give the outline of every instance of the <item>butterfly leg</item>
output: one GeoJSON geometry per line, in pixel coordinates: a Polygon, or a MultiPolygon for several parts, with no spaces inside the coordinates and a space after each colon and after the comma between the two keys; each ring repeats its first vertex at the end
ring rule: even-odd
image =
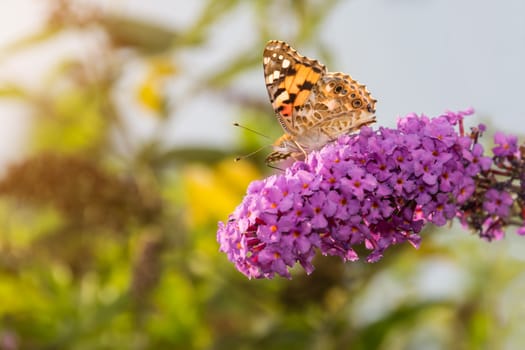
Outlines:
{"type": "MultiPolygon", "coordinates": [[[[307,153],[300,143],[299,143],[295,140],[293,140],[293,142],[295,145],[301,152],[304,157],[305,160],[307,156],[307,153]]],[[[296,152],[292,154],[293,157],[297,159],[294,155],[294,154],[298,153],[296,152]]]]}

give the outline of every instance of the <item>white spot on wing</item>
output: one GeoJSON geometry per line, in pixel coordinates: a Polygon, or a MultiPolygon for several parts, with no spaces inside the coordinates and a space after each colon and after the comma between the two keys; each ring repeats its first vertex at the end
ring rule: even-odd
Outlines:
{"type": "Polygon", "coordinates": [[[283,60],[284,56],[283,58],[283,55],[279,55],[278,59],[281,60],[283,60]]]}
{"type": "Polygon", "coordinates": [[[275,100],[279,102],[281,102],[285,101],[289,99],[289,95],[287,91],[283,91],[282,93],[277,96],[275,100]]]}
{"type": "Polygon", "coordinates": [[[336,105],[338,105],[336,100],[330,99],[326,101],[325,104],[328,108],[328,110],[332,110],[338,106],[336,105]]]}
{"type": "Polygon", "coordinates": [[[280,75],[280,71],[276,71],[278,70],[274,71],[273,76],[273,80],[279,79],[280,75]]]}
{"type": "Polygon", "coordinates": [[[284,68],[288,68],[290,64],[290,61],[286,59],[284,61],[283,59],[282,66],[284,68]]]}

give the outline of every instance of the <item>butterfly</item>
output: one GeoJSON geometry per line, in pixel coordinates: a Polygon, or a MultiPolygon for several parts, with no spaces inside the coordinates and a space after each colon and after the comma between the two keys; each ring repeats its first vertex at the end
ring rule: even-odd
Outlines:
{"type": "Polygon", "coordinates": [[[266,85],[270,100],[277,118],[285,132],[273,145],[274,151],[265,159],[268,165],[290,158],[297,159],[304,159],[309,152],[322,148],[326,144],[336,139],[341,135],[357,131],[363,126],[375,122],[375,101],[367,90],[365,86],[352,79],[349,75],[338,72],[328,72],[325,66],[318,61],[301,55],[284,41],[270,40],[265,47],[263,55],[263,65],[266,85]]]}

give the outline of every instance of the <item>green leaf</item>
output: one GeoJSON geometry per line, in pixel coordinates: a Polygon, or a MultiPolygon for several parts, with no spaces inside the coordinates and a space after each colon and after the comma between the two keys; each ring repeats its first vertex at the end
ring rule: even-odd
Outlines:
{"type": "Polygon", "coordinates": [[[25,99],[31,97],[31,95],[27,90],[20,86],[12,83],[8,83],[3,86],[0,86],[0,98],[12,98],[25,99]]]}
{"type": "Polygon", "coordinates": [[[258,64],[261,64],[262,61],[261,54],[258,50],[250,50],[247,52],[243,53],[238,57],[230,62],[229,65],[220,70],[219,72],[212,76],[206,81],[202,83],[204,87],[205,86],[216,88],[220,88],[223,87],[229,83],[241,73],[248,69],[252,68],[258,64]]]}
{"type": "Polygon", "coordinates": [[[102,144],[107,131],[106,126],[107,120],[101,112],[101,99],[97,98],[96,92],[88,91],[81,89],[73,89],[62,93],[51,101],[50,109],[46,111],[40,111],[41,115],[36,121],[34,130],[33,143],[37,150],[52,150],[71,154],[81,150],[95,150],[102,144]]]}
{"type": "Polygon", "coordinates": [[[239,0],[223,0],[219,1],[215,0],[208,0],[207,3],[202,6],[203,10],[192,26],[186,30],[177,44],[181,45],[188,44],[198,44],[203,42],[209,35],[208,31],[212,25],[222,18],[223,15],[231,13],[231,11],[239,2],[239,0]]]}
{"type": "Polygon", "coordinates": [[[209,164],[219,161],[231,155],[232,153],[214,148],[198,147],[177,147],[158,155],[158,157],[155,161],[156,165],[165,165],[174,162],[178,163],[199,162],[209,164]]]}
{"type": "Polygon", "coordinates": [[[175,41],[180,36],[177,32],[169,28],[138,19],[119,16],[105,15],[100,22],[100,25],[106,30],[114,45],[118,47],[127,47],[135,49],[148,54],[155,54],[169,50],[175,41]]]}
{"type": "Polygon", "coordinates": [[[12,43],[6,46],[0,50],[0,60],[24,50],[32,47],[38,44],[40,44],[52,38],[61,32],[63,28],[59,26],[53,25],[49,25],[38,32],[19,39],[12,43]]]}

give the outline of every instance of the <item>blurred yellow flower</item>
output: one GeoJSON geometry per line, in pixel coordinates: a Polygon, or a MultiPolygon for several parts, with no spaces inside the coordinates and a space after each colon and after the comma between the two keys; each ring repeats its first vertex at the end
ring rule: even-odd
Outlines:
{"type": "Polygon", "coordinates": [[[228,214],[232,212],[244,194],[249,183],[260,176],[260,174],[253,164],[246,161],[234,163],[231,159],[227,159],[220,162],[212,167],[201,165],[192,165],[186,168],[183,173],[183,183],[188,211],[188,224],[194,227],[209,223],[215,223],[220,220],[224,220],[228,214]]]}
{"type": "Polygon", "coordinates": [[[164,90],[167,78],[171,77],[177,73],[176,67],[172,61],[166,57],[157,57],[151,59],[147,64],[148,66],[146,75],[143,81],[139,85],[137,91],[137,97],[140,103],[152,111],[159,117],[163,117],[166,115],[167,97],[164,90]]]}

